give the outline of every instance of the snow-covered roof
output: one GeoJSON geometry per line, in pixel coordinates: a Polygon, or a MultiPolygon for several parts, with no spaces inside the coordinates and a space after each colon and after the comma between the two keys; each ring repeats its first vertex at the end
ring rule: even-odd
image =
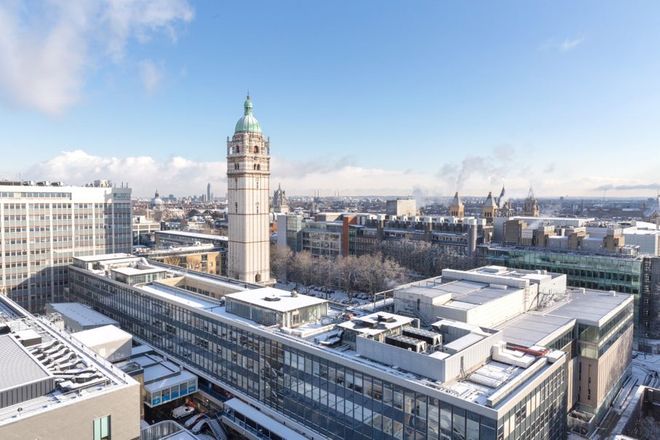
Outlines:
{"type": "Polygon", "coordinates": [[[247,290],[226,295],[225,299],[239,301],[263,308],[280,312],[287,312],[329,302],[327,300],[306,295],[292,293],[284,290],[271,287],[258,288],[260,289],[247,290]]]}

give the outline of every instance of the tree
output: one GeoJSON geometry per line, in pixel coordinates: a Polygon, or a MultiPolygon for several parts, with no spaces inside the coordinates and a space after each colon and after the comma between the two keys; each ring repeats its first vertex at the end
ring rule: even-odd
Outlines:
{"type": "Polygon", "coordinates": [[[287,283],[289,279],[289,274],[291,266],[291,261],[293,257],[292,251],[287,247],[275,246],[271,246],[271,275],[283,283],[287,283]]]}

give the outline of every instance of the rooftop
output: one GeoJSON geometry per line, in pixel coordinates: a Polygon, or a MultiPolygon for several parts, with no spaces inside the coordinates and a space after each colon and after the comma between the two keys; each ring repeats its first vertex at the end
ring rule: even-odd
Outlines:
{"type": "Polygon", "coordinates": [[[582,290],[574,290],[566,302],[561,303],[555,308],[548,310],[544,310],[545,313],[575,319],[580,323],[588,325],[601,326],[625,307],[633,303],[633,295],[625,294],[618,294],[613,291],[607,292],[594,290],[584,289],[582,290]]]}
{"type": "Polygon", "coordinates": [[[228,237],[220,235],[208,234],[194,232],[184,231],[168,230],[164,231],[162,230],[160,231],[156,231],[156,234],[161,235],[166,235],[183,237],[194,238],[205,240],[217,240],[228,241],[228,237]]]}
{"type": "Polygon", "coordinates": [[[116,321],[80,303],[71,302],[73,303],[51,303],[50,306],[55,311],[79,323],[82,327],[86,327],[94,325],[98,326],[111,325],[119,325],[116,321]]]}
{"type": "Polygon", "coordinates": [[[574,318],[551,315],[546,315],[539,313],[528,313],[519,316],[499,326],[499,329],[502,330],[504,339],[509,342],[523,346],[530,347],[536,345],[544,345],[571,328],[574,324],[574,318]]]}
{"type": "Polygon", "coordinates": [[[263,308],[279,312],[287,312],[329,302],[326,300],[306,295],[296,294],[280,289],[270,287],[258,288],[260,289],[247,290],[226,295],[226,298],[246,303],[263,308]]]}
{"type": "Polygon", "coordinates": [[[0,393],[20,385],[36,382],[42,379],[50,377],[48,370],[42,365],[11,335],[4,335],[0,337],[0,365],[2,365],[2,374],[0,374],[0,393]]]}
{"type": "Polygon", "coordinates": [[[60,331],[45,320],[36,318],[4,296],[0,296],[0,310],[13,310],[13,318],[3,321],[10,331],[0,338],[0,394],[5,393],[0,399],[4,403],[0,405],[0,425],[15,422],[20,414],[21,419],[54,409],[72,402],[92,398],[115,389],[136,385],[132,379],[106,361],[98,357],[92,350],[81,344],[74,341],[71,336],[60,331]],[[29,333],[34,335],[28,339],[18,339],[17,335],[29,333]]]}

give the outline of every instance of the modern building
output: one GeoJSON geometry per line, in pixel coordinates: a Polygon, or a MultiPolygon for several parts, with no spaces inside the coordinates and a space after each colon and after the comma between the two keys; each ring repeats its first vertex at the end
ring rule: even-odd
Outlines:
{"type": "Polygon", "coordinates": [[[567,355],[566,376],[567,391],[566,400],[570,426],[583,433],[590,432],[603,417],[614,397],[630,374],[633,337],[633,295],[587,289],[567,289],[565,275],[540,271],[529,271],[496,266],[487,266],[468,271],[444,270],[441,276],[404,286],[394,292],[395,312],[420,318],[424,322],[431,322],[441,318],[457,320],[479,328],[485,327],[499,329],[508,346],[523,349],[532,347],[563,350],[567,355]]]}
{"type": "Polygon", "coordinates": [[[161,227],[161,223],[150,219],[145,216],[141,215],[139,216],[133,216],[132,226],[133,238],[133,243],[137,245],[152,242],[156,231],[160,231],[161,227]]]}
{"type": "Polygon", "coordinates": [[[386,201],[386,214],[392,216],[402,217],[404,216],[409,217],[413,217],[417,215],[417,211],[416,200],[413,198],[399,198],[395,199],[386,201]]]}
{"type": "Polygon", "coordinates": [[[74,256],[104,254],[112,252],[130,252],[132,247],[131,226],[131,189],[122,187],[113,187],[109,181],[97,181],[85,187],[65,186],[59,182],[1,181],[0,186],[0,295],[6,295],[30,311],[42,311],[48,302],[63,301],[68,281],[67,267],[74,256]]]}
{"type": "MultiPolygon", "coordinates": [[[[192,270],[219,275],[225,275],[227,270],[227,251],[226,247],[222,248],[210,243],[203,243],[197,242],[193,245],[170,246],[162,248],[136,248],[134,253],[148,259],[192,270]]],[[[226,240],[223,244],[226,246],[226,240]]]]}
{"type": "MultiPolygon", "coordinates": [[[[119,323],[94,310],[89,307],[79,303],[48,303],[46,306],[46,313],[51,314],[57,314],[60,318],[62,323],[61,328],[68,332],[73,333],[88,330],[109,325],[119,326],[119,323]]],[[[60,320],[51,320],[55,322],[60,320]]]]}
{"type": "Polygon", "coordinates": [[[628,255],[624,253],[582,251],[541,248],[525,246],[506,246],[490,244],[478,246],[478,260],[480,264],[505,266],[513,268],[532,270],[545,270],[549,272],[566,274],[568,286],[627,293],[634,295],[634,305],[635,337],[638,348],[652,351],[657,349],[649,346],[653,339],[660,339],[660,285],[659,280],[660,258],[643,255],[628,255]]]}
{"type": "Polygon", "coordinates": [[[172,247],[193,246],[199,244],[211,244],[216,248],[223,249],[227,249],[229,240],[227,236],[186,231],[170,230],[155,231],[155,247],[159,249],[164,249],[172,247]]]}
{"type": "Polygon", "coordinates": [[[270,230],[269,213],[270,141],[263,135],[259,123],[252,113],[253,107],[249,94],[244,104],[244,114],[236,124],[233,138],[227,140],[227,163],[229,240],[228,263],[228,276],[243,281],[270,284],[270,230]]]}
{"type": "MultiPolygon", "coordinates": [[[[192,372],[224,388],[249,407],[232,405],[230,415],[240,433],[248,434],[247,420],[259,419],[258,423],[275,431],[283,426],[310,439],[345,439],[464,438],[477,439],[564,438],[566,431],[567,353],[543,347],[515,347],[504,342],[504,331],[443,318],[422,329],[418,320],[393,314],[346,313],[330,309],[324,300],[270,288],[256,288],[197,274],[226,295],[215,298],[181,287],[165,286],[162,280],[142,283],[114,279],[114,255],[107,260],[76,260],[71,269],[74,297],[122,323],[122,327],[170,358],[183,361],[192,372]]],[[[155,270],[134,262],[134,269],[148,274],[155,270]]],[[[181,276],[170,269],[163,280],[181,276]]]]}
{"type": "Polygon", "coordinates": [[[0,437],[4,440],[49,439],[136,440],[140,437],[140,415],[139,384],[131,378],[66,333],[60,331],[43,319],[38,319],[7,297],[0,297],[0,389],[0,437]]]}

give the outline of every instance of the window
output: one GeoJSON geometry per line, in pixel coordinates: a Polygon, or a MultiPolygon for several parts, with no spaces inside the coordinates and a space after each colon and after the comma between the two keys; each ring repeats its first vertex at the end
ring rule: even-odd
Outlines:
{"type": "Polygon", "coordinates": [[[103,417],[95,419],[93,422],[93,440],[111,440],[111,417],[112,416],[108,415],[103,417]]]}

